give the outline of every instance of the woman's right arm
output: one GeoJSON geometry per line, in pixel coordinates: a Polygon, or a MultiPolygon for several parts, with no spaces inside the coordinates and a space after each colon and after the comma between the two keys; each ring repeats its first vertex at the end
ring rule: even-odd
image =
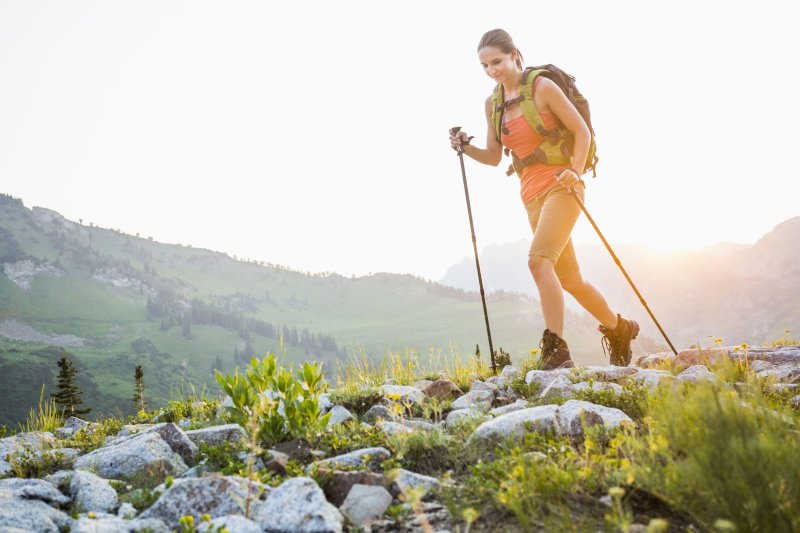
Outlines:
{"type": "MultiPolygon", "coordinates": [[[[464,145],[464,154],[481,163],[493,166],[498,166],[502,158],[502,145],[497,141],[494,126],[491,119],[492,111],[492,100],[490,96],[486,101],[485,108],[487,123],[487,148],[483,149],[479,148],[472,144],[464,145]]],[[[450,136],[452,146],[456,147],[459,140],[465,141],[469,138],[466,132],[460,131],[457,137],[450,136]]]]}

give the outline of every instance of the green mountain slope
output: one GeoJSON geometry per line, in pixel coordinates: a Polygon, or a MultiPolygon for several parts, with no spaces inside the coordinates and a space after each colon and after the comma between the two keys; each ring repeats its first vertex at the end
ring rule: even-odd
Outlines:
{"type": "MultiPolygon", "coordinates": [[[[450,357],[452,350],[469,357],[478,342],[487,355],[484,321],[479,294],[450,288],[411,275],[379,274],[363,277],[345,277],[335,274],[312,275],[272,264],[237,261],[222,253],[162,243],[108,229],[73,223],[51,210],[25,207],[20,200],[0,195],[0,374],[0,386],[15,402],[4,404],[0,424],[17,422],[37,400],[42,382],[51,393],[61,347],[78,359],[86,404],[101,412],[132,412],[133,370],[138,363],[144,366],[148,394],[154,403],[165,402],[180,386],[213,384],[213,369],[230,370],[255,355],[283,351],[287,361],[321,360],[331,380],[338,363],[363,350],[370,359],[381,360],[386,352],[417,351],[425,360],[430,352],[450,357]]],[[[494,344],[521,358],[536,346],[543,327],[538,303],[525,296],[499,291],[488,298],[494,344]]],[[[599,362],[599,341],[594,322],[568,314],[567,327],[571,346],[578,362],[599,362]]]]}

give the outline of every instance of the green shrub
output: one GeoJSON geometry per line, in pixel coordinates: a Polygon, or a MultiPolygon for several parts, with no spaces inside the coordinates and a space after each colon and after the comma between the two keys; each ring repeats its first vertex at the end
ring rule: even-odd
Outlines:
{"type": "Polygon", "coordinates": [[[84,454],[94,450],[102,446],[106,437],[116,435],[120,430],[124,422],[120,419],[112,418],[108,418],[81,429],[72,434],[71,436],[64,440],[64,445],[73,448],[80,449],[84,454]]]}
{"type": "Polygon", "coordinates": [[[314,443],[318,448],[330,455],[339,455],[367,447],[389,447],[389,439],[385,432],[376,427],[363,425],[356,420],[348,420],[343,423],[331,426],[322,431],[314,443]]]}
{"type": "Polygon", "coordinates": [[[675,508],[685,511],[708,530],[719,520],[731,521],[740,532],[773,531],[800,531],[800,513],[796,512],[800,502],[800,442],[790,414],[772,409],[757,392],[743,398],[735,392],[701,384],[676,391],[664,390],[652,400],[641,435],[630,435],[623,447],[631,460],[630,475],[636,485],[666,501],[675,508]]]}
{"type": "Polygon", "coordinates": [[[65,457],[59,450],[47,450],[39,452],[35,452],[28,450],[23,450],[18,452],[10,454],[6,460],[11,466],[15,476],[21,478],[40,478],[53,473],[61,469],[69,468],[72,462],[65,457]]]}
{"type": "Polygon", "coordinates": [[[596,404],[619,409],[636,421],[641,420],[645,415],[647,406],[648,390],[646,387],[633,384],[624,386],[621,392],[617,392],[609,388],[596,391],[591,389],[587,389],[576,392],[574,399],[586,401],[596,404]]]}
{"type": "Polygon", "coordinates": [[[372,387],[346,386],[332,392],[330,398],[332,403],[343,406],[351,412],[360,417],[373,406],[380,403],[384,400],[384,393],[379,389],[372,387]]]}
{"type": "Polygon", "coordinates": [[[468,451],[464,449],[464,443],[438,428],[432,431],[416,431],[412,433],[395,435],[391,439],[394,454],[393,458],[405,469],[425,475],[436,476],[442,475],[445,471],[457,468],[459,463],[463,460],[468,451]]]}
{"type": "Polygon", "coordinates": [[[325,427],[330,417],[330,413],[322,415],[319,408],[319,397],[325,386],[321,367],[314,363],[304,363],[302,368],[297,371],[298,380],[293,377],[292,369],[278,367],[275,355],[270,354],[262,360],[254,358],[243,376],[237,367],[233,375],[224,375],[217,371],[216,378],[221,388],[232,400],[234,406],[226,408],[232,420],[249,432],[254,425],[259,439],[265,443],[270,444],[293,438],[304,438],[311,440],[325,427]],[[269,394],[274,395],[274,399],[270,399],[269,394]],[[282,405],[283,415],[279,410],[282,405]]]}

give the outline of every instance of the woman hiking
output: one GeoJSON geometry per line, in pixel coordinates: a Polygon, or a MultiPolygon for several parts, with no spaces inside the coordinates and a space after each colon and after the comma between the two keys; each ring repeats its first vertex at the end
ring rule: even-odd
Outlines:
{"type": "Polygon", "coordinates": [[[590,149],[591,135],[586,122],[558,85],[544,76],[523,76],[523,57],[508,33],[500,28],[484,33],[478,46],[478,56],[486,74],[497,83],[493,95],[486,99],[485,107],[488,129],[486,148],[479,148],[470,142],[470,138],[463,130],[450,136],[451,146],[462,149],[464,154],[483,164],[499,166],[504,148],[511,150],[515,169],[520,178],[521,196],[533,233],[533,240],[529,252],[528,265],[538,290],[546,329],[540,343],[543,370],[574,367],[567,343],[563,338],[564,314],[563,290],[567,291],[593,316],[600,322],[599,330],[603,335],[603,347],[609,349],[611,364],[627,367],[632,355],[630,344],[639,332],[639,324],[614,313],[599,290],[581,276],[570,234],[582,209],[571,195],[573,191],[583,201],[585,184],[581,178],[590,149]],[[549,164],[542,148],[547,148],[545,142],[554,145],[567,155],[565,164],[549,164]],[[524,112],[538,113],[540,120],[537,131],[533,129],[524,112]],[[533,102],[524,103],[525,94],[532,95],[533,102]]]}

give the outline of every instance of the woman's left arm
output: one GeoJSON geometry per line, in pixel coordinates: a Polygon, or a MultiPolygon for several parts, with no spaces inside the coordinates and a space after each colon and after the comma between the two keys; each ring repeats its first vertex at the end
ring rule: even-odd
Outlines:
{"type": "Polygon", "coordinates": [[[560,183],[568,188],[578,182],[583,173],[590,146],[591,138],[589,129],[581,115],[556,83],[546,78],[538,85],[537,92],[541,91],[543,103],[549,108],[572,134],[575,140],[573,151],[571,171],[563,171],[557,178],[560,183]]]}

